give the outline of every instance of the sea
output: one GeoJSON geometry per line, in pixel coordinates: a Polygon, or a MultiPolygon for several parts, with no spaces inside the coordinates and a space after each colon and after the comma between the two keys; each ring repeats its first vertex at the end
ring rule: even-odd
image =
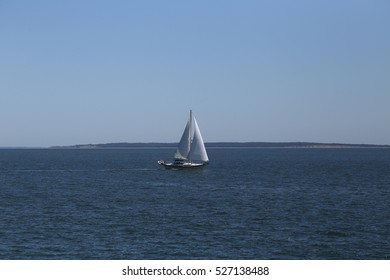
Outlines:
{"type": "Polygon", "coordinates": [[[170,160],[174,152],[171,148],[127,149],[0,149],[0,259],[43,260],[117,260],[143,260],[148,259],[165,260],[188,259],[193,260],[224,259],[299,260],[390,259],[390,149],[363,148],[359,149],[249,148],[208,148],[210,164],[204,168],[189,170],[167,170],[157,164],[158,159],[170,160]]]}

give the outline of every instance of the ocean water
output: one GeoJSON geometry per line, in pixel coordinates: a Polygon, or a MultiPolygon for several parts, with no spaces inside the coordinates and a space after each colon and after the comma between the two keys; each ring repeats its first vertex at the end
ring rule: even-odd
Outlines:
{"type": "Polygon", "coordinates": [[[202,169],[192,170],[166,170],[157,165],[157,160],[171,158],[173,149],[102,149],[82,150],[28,149],[10,150],[2,149],[0,153],[0,259],[390,259],[390,149],[208,149],[211,165],[202,169]]]}

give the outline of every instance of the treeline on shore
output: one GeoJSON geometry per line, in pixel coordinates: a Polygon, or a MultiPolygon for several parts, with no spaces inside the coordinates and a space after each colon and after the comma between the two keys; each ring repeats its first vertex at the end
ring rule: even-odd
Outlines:
{"type": "MultiPolygon", "coordinates": [[[[207,148],[390,148],[390,145],[357,144],[326,143],[304,142],[210,142],[205,144],[207,148]]],[[[67,146],[54,146],[50,148],[74,148],[78,149],[97,148],[173,148],[177,146],[177,143],[132,143],[122,142],[120,143],[90,144],[86,144],[67,146]]]]}

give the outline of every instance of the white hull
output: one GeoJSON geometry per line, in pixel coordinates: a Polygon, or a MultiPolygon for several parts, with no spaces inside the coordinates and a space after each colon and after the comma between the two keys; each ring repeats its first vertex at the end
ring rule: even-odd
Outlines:
{"type": "Polygon", "coordinates": [[[184,169],[201,167],[206,165],[209,163],[193,163],[189,162],[175,163],[167,163],[163,160],[160,160],[159,159],[158,164],[163,166],[168,169],[184,169]]]}

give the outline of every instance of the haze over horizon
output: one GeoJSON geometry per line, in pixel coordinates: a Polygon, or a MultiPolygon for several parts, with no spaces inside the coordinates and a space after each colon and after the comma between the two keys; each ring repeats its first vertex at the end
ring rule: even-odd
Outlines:
{"type": "Polygon", "coordinates": [[[220,1],[123,1],[63,1],[21,1],[0,1],[0,147],[42,147],[96,143],[135,142],[178,142],[191,108],[197,118],[205,142],[306,142],[390,145],[390,31],[390,2],[384,0],[362,1],[310,1],[306,0],[290,1],[220,1]]]}

